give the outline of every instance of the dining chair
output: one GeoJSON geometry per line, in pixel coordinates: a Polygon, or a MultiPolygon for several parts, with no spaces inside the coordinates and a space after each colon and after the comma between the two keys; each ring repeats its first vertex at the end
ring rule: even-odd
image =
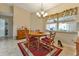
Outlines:
{"type": "Polygon", "coordinates": [[[26,32],[26,39],[28,46],[28,48],[35,45],[36,48],[38,45],[38,39],[36,37],[30,36],[28,32],[26,32]]]}
{"type": "Polygon", "coordinates": [[[41,42],[45,45],[49,47],[49,51],[51,51],[51,46],[54,46],[54,39],[56,35],[56,32],[52,33],[50,33],[50,36],[45,36],[45,37],[41,39],[41,42]]]}
{"type": "Polygon", "coordinates": [[[54,43],[55,35],[56,37],[56,32],[50,32],[50,38],[54,43]]]}

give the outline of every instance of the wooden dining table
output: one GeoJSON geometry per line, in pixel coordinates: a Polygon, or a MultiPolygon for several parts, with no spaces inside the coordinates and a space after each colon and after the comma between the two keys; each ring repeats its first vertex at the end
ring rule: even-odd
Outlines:
{"type": "Polygon", "coordinates": [[[40,47],[40,37],[45,36],[46,36],[46,34],[42,32],[30,32],[29,35],[35,37],[39,38],[38,39],[38,51],[40,47]]]}

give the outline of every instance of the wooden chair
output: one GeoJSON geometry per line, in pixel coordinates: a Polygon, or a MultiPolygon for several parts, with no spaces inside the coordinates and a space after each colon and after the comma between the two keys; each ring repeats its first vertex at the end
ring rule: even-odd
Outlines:
{"type": "Polygon", "coordinates": [[[54,40],[56,33],[55,31],[54,33],[50,33],[50,34],[49,38],[48,36],[46,36],[43,38],[42,38],[41,42],[45,45],[49,47],[49,51],[51,51],[51,46],[54,46],[54,40]]]}
{"type": "Polygon", "coordinates": [[[54,43],[54,39],[56,35],[56,32],[50,32],[50,38],[52,41],[52,43],[54,43]]]}
{"type": "Polygon", "coordinates": [[[28,49],[30,46],[34,46],[34,44],[37,48],[38,44],[38,39],[29,35],[30,34],[26,32],[26,38],[28,45],[28,49]]]}

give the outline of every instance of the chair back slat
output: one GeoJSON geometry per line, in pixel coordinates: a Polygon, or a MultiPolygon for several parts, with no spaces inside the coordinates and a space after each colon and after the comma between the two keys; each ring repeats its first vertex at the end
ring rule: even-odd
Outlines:
{"type": "Polygon", "coordinates": [[[53,41],[55,37],[56,36],[56,32],[52,33],[54,32],[50,32],[50,37],[53,41]]]}
{"type": "Polygon", "coordinates": [[[26,38],[26,40],[30,40],[29,32],[25,32],[26,38]]]}

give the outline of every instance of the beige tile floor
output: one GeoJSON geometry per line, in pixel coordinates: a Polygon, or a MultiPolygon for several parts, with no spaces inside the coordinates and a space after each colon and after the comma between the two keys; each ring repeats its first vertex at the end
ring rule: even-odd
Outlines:
{"type": "Polygon", "coordinates": [[[64,45],[63,49],[62,47],[63,50],[60,54],[60,56],[75,56],[76,54],[76,48],[74,48],[64,45]]]}
{"type": "Polygon", "coordinates": [[[4,38],[0,38],[0,56],[22,56],[22,55],[17,45],[17,40],[15,40],[11,38],[6,39],[4,38]]]}
{"type": "MultiPolygon", "coordinates": [[[[0,56],[22,56],[22,54],[17,45],[17,43],[18,41],[14,39],[10,38],[6,39],[4,38],[0,38],[0,56]]],[[[63,49],[62,47],[63,50],[60,54],[59,56],[75,56],[75,48],[72,48],[68,46],[64,45],[63,49]]],[[[22,41],[24,41],[23,39],[22,41]]]]}

